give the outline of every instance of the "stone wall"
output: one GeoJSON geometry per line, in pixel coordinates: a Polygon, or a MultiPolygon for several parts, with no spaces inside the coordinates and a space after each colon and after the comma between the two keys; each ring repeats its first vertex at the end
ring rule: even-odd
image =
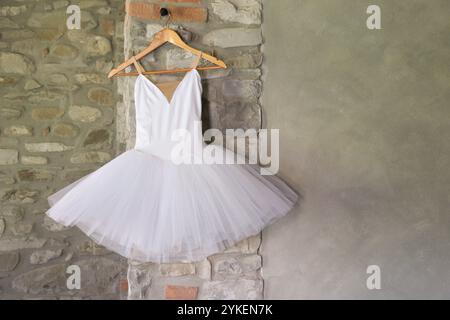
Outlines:
{"type": "MultiPolygon", "coordinates": [[[[171,28],[183,28],[178,31],[191,46],[213,54],[226,63],[229,68],[222,70],[201,71],[203,82],[203,109],[202,118],[205,128],[261,128],[261,114],[259,100],[261,91],[260,70],[262,55],[260,49],[262,41],[261,30],[261,2],[257,0],[214,0],[210,1],[190,0],[177,1],[171,0],[163,3],[172,13],[171,28]]],[[[263,284],[261,274],[261,258],[258,252],[260,244],[260,234],[245,240],[223,253],[217,254],[197,263],[159,264],[144,264],[131,260],[128,272],[129,299],[197,298],[202,299],[222,299],[226,298],[245,299],[261,298],[263,294],[263,284]]],[[[127,14],[124,27],[124,52],[127,57],[138,52],[147,46],[153,35],[162,28],[162,23],[159,19],[159,9],[162,1],[144,1],[127,1],[127,14]]],[[[119,78],[119,90],[123,97],[123,103],[119,104],[117,115],[117,139],[121,151],[132,148],[135,140],[133,90],[135,78],[131,77],[119,78]]],[[[195,57],[172,45],[167,45],[147,56],[142,63],[146,70],[167,69],[191,66],[195,57]]],[[[158,76],[154,75],[150,78],[157,83],[177,76],[158,76]]]]}
{"type": "Polygon", "coordinates": [[[120,291],[119,283],[127,263],[119,257],[96,245],[75,228],[68,229],[54,222],[43,214],[48,207],[47,196],[97,168],[115,156],[115,105],[118,98],[115,82],[106,78],[107,72],[123,58],[123,2],[118,0],[68,1],[64,0],[50,1],[19,0],[15,1],[1,1],[0,10],[0,199],[0,297],[32,299],[39,298],[119,298],[120,291]],[[71,4],[78,4],[81,9],[81,30],[66,30],[66,7],[71,4]],[[66,286],[66,269],[67,265],[78,265],[81,270],[81,290],[68,290],[66,286]]]}

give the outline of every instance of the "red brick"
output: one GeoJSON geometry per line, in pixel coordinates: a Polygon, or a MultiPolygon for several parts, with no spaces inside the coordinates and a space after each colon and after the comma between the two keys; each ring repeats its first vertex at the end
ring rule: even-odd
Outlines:
{"type": "Polygon", "coordinates": [[[119,283],[120,291],[123,292],[128,292],[128,283],[127,279],[120,279],[119,283]]]}
{"type": "MultiPolygon", "coordinates": [[[[172,21],[197,22],[206,22],[207,18],[207,9],[199,7],[192,7],[170,6],[165,7],[170,11],[172,21]]],[[[127,3],[126,11],[129,16],[136,17],[143,19],[152,20],[160,20],[160,10],[161,6],[156,4],[140,3],[127,3]]]]}
{"type": "Polygon", "coordinates": [[[169,3],[187,3],[200,4],[201,0],[161,0],[158,2],[169,3]]]}
{"type": "Polygon", "coordinates": [[[176,7],[172,6],[168,8],[171,14],[171,19],[174,21],[197,22],[206,22],[207,20],[207,9],[205,8],[183,7],[176,6],[178,7],[176,7]]]}
{"type": "Polygon", "coordinates": [[[195,300],[197,297],[198,291],[198,287],[174,286],[176,285],[166,285],[165,290],[165,298],[167,299],[180,300],[195,300]]]}

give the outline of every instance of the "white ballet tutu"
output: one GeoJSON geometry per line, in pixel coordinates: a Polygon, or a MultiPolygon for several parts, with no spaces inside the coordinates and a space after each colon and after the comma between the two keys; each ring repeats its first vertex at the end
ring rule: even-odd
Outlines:
{"type": "MultiPolygon", "coordinates": [[[[297,195],[285,183],[275,176],[261,176],[259,168],[246,164],[178,164],[170,159],[174,144],[170,138],[177,129],[185,129],[202,148],[191,153],[196,158],[200,157],[205,147],[199,126],[195,126],[201,119],[201,100],[202,88],[200,74],[194,69],[187,73],[174,92],[170,102],[158,88],[140,73],[135,84],[136,130],[136,143],[133,149],[125,152],[93,172],[72,183],[48,197],[50,207],[46,212],[51,218],[66,226],[77,226],[96,242],[128,258],[148,262],[199,261],[212,254],[219,252],[245,238],[258,233],[266,226],[289,211],[297,199],[297,195]]],[[[221,147],[228,159],[235,154],[221,147]]]]}
{"type": "Polygon", "coordinates": [[[258,233],[266,226],[287,213],[293,207],[298,195],[276,176],[261,176],[258,167],[247,164],[175,164],[136,149],[132,149],[123,153],[93,172],[79,179],[53,194],[48,199],[50,206],[46,213],[54,220],[66,226],[77,226],[97,243],[128,258],[141,261],[163,263],[181,261],[197,261],[227,248],[245,238],[258,233]]]}

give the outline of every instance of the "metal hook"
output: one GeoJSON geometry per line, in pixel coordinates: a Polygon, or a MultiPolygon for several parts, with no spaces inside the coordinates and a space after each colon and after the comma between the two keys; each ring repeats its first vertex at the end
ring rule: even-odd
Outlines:
{"type": "Polygon", "coordinates": [[[162,7],[160,10],[160,14],[161,18],[163,17],[167,17],[165,22],[164,24],[164,28],[168,28],[171,17],[170,11],[166,8],[162,7]]]}

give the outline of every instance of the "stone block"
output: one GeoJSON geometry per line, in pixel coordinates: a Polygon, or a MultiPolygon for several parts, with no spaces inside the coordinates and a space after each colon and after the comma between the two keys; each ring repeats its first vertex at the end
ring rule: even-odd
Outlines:
{"type": "Polygon", "coordinates": [[[210,261],[206,258],[201,261],[197,262],[195,267],[196,271],[196,275],[201,279],[206,280],[211,280],[212,269],[210,261]]]}
{"type": "Polygon", "coordinates": [[[0,199],[1,201],[5,201],[16,204],[22,204],[33,203],[37,201],[39,195],[39,191],[37,190],[23,189],[18,189],[12,188],[14,189],[1,189],[0,192],[0,199]]]}
{"type": "Polygon", "coordinates": [[[18,237],[16,238],[12,238],[0,239],[0,247],[2,251],[13,251],[23,249],[25,249],[42,248],[46,242],[48,240],[47,239],[31,237],[18,237]]]}
{"type": "Polygon", "coordinates": [[[18,150],[12,149],[0,149],[0,165],[9,165],[18,163],[18,150]]]}
{"type": "Polygon", "coordinates": [[[223,81],[222,88],[222,92],[223,96],[231,100],[257,100],[261,94],[262,89],[262,85],[260,80],[246,80],[232,79],[228,79],[223,81]]]}
{"type": "Polygon", "coordinates": [[[58,58],[62,60],[72,60],[76,58],[78,54],[78,50],[74,47],[70,45],[64,44],[57,44],[51,48],[50,52],[50,56],[58,58]]]}
{"type": "Polygon", "coordinates": [[[75,75],[74,77],[76,82],[83,85],[88,84],[106,84],[111,83],[111,80],[107,78],[104,74],[88,73],[80,73],[75,75]]]}
{"type": "Polygon", "coordinates": [[[40,169],[22,169],[18,171],[17,175],[20,181],[31,181],[48,180],[52,179],[54,175],[54,173],[48,170],[40,169]]]}
{"type": "Polygon", "coordinates": [[[96,129],[89,132],[83,143],[83,146],[88,146],[86,147],[93,146],[100,146],[110,141],[110,134],[108,130],[106,129],[96,129]]]}
{"type": "Polygon", "coordinates": [[[24,75],[29,74],[35,70],[33,62],[28,58],[23,55],[16,53],[0,52],[0,72],[4,73],[8,73],[19,74],[24,75]]]}
{"type": "Polygon", "coordinates": [[[211,5],[213,13],[223,21],[226,22],[246,24],[248,25],[255,24],[261,24],[261,16],[262,6],[260,0],[214,0],[211,5]]]}
{"type": "Polygon", "coordinates": [[[68,112],[69,116],[72,120],[86,123],[89,122],[93,122],[100,118],[102,116],[102,112],[98,109],[93,107],[87,106],[78,106],[74,105],[69,107],[69,111],[68,112]]]}
{"type": "Polygon", "coordinates": [[[20,224],[16,224],[11,227],[12,234],[16,236],[21,236],[30,234],[32,232],[34,225],[33,223],[18,223],[20,224]]]}
{"type": "Polygon", "coordinates": [[[113,100],[113,96],[112,92],[108,89],[102,88],[93,88],[88,91],[88,99],[92,102],[97,104],[101,106],[112,106],[114,101],[113,100]]]}
{"type": "Polygon", "coordinates": [[[213,280],[234,279],[244,278],[249,279],[256,279],[260,277],[259,272],[261,265],[261,256],[254,254],[247,255],[233,254],[220,254],[210,257],[213,268],[213,280]]]}
{"type": "Polygon", "coordinates": [[[24,211],[22,207],[14,205],[2,205],[1,209],[0,210],[0,216],[4,217],[13,223],[15,223],[18,221],[22,220],[24,215],[24,211]]]}
{"type": "Polygon", "coordinates": [[[18,264],[20,260],[20,256],[18,252],[8,252],[6,253],[0,253],[0,272],[9,272],[14,270],[18,264]]]}
{"type": "Polygon", "coordinates": [[[29,90],[33,90],[42,87],[42,85],[40,83],[33,79],[29,79],[25,81],[24,89],[28,91],[29,90]]]}
{"type": "Polygon", "coordinates": [[[104,163],[112,159],[110,154],[106,152],[96,151],[86,151],[88,152],[82,152],[73,154],[70,159],[71,163],[77,164],[90,163],[104,163]]]}
{"type": "Polygon", "coordinates": [[[214,46],[224,48],[228,48],[248,46],[256,46],[262,44],[262,36],[260,28],[227,28],[223,29],[219,29],[211,31],[203,36],[202,43],[209,46],[214,46]]]}
{"type": "Polygon", "coordinates": [[[30,126],[22,125],[11,125],[13,126],[6,127],[4,131],[5,134],[12,136],[28,136],[32,135],[32,129],[30,126]]]}
{"type": "Polygon", "coordinates": [[[46,157],[38,156],[21,156],[20,160],[22,164],[27,165],[43,165],[48,163],[48,159],[46,157]]]}
{"type": "Polygon", "coordinates": [[[73,125],[69,123],[57,123],[51,128],[51,132],[58,137],[67,138],[75,137],[78,133],[78,128],[73,125]]]}
{"type": "Polygon", "coordinates": [[[21,109],[8,107],[4,107],[0,109],[0,117],[3,119],[16,119],[20,117],[22,113],[21,109]]]}
{"type": "Polygon", "coordinates": [[[61,256],[64,250],[60,249],[46,249],[44,250],[40,250],[33,252],[30,256],[30,263],[34,265],[40,264],[44,264],[52,260],[61,256]]]}
{"type": "Polygon", "coordinates": [[[57,222],[48,216],[46,215],[45,214],[42,226],[49,231],[53,232],[57,232],[67,230],[71,228],[72,227],[67,227],[57,222]]]}
{"type": "Polygon", "coordinates": [[[112,49],[110,40],[105,37],[97,35],[93,35],[79,30],[69,30],[67,33],[69,40],[74,43],[76,47],[82,47],[85,49],[81,52],[88,57],[98,57],[103,56],[110,53],[112,49]]]}
{"type": "Polygon", "coordinates": [[[36,143],[25,143],[25,149],[30,152],[61,152],[74,149],[74,146],[68,146],[64,144],[56,142],[40,142],[36,143]]]}
{"type": "Polygon", "coordinates": [[[20,26],[12,20],[10,18],[4,17],[0,17],[0,29],[15,29],[20,28],[20,26]]]}
{"type": "Polygon", "coordinates": [[[31,114],[31,115],[34,120],[41,121],[46,121],[56,119],[61,117],[64,113],[64,109],[59,107],[37,107],[32,109],[31,114]]]}
{"type": "Polygon", "coordinates": [[[37,295],[37,294],[41,295],[56,294],[67,290],[66,283],[67,278],[65,273],[66,269],[66,264],[58,264],[39,268],[21,274],[13,279],[11,287],[19,292],[37,295]]]}
{"type": "Polygon", "coordinates": [[[263,298],[263,280],[259,280],[237,279],[239,280],[234,280],[214,281],[206,282],[201,286],[198,299],[219,300],[259,300],[263,298]]]}
{"type": "Polygon", "coordinates": [[[128,295],[128,299],[133,300],[142,299],[146,298],[152,284],[153,275],[156,271],[154,269],[156,265],[154,264],[148,264],[134,263],[131,260],[129,263],[127,275],[129,290],[128,295]]]}
{"type": "Polygon", "coordinates": [[[15,16],[20,15],[28,10],[26,5],[19,5],[17,6],[4,6],[0,7],[0,16],[4,17],[7,16],[15,16]]]}

